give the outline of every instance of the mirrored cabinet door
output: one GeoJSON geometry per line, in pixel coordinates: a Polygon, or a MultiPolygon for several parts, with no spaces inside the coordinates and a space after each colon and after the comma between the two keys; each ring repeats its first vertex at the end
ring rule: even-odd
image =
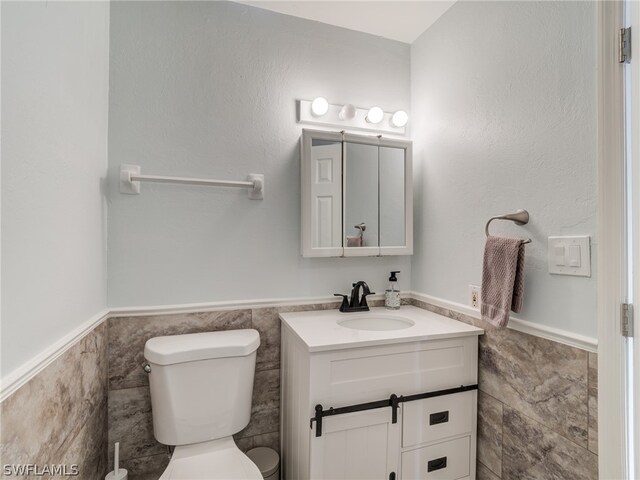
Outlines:
{"type": "Polygon", "coordinates": [[[409,255],[413,253],[412,228],[412,169],[411,142],[369,136],[310,130],[304,130],[302,140],[301,177],[302,205],[302,254],[306,257],[365,256],[390,255],[409,255]]]}
{"type": "Polygon", "coordinates": [[[412,249],[412,240],[407,227],[412,224],[412,201],[407,201],[407,196],[411,189],[411,162],[407,160],[411,152],[411,148],[387,146],[379,146],[379,243],[382,255],[406,254],[407,250],[412,249]]]}
{"type": "Polygon", "coordinates": [[[333,132],[319,132],[313,136],[303,136],[302,154],[304,159],[301,166],[302,176],[302,234],[303,256],[342,256],[343,252],[342,231],[343,227],[342,200],[343,179],[342,174],[342,157],[343,153],[342,134],[333,132]]]}
{"type": "Polygon", "coordinates": [[[378,146],[374,145],[350,142],[344,142],[344,183],[343,193],[344,211],[343,243],[345,256],[370,256],[379,254],[379,224],[378,191],[379,187],[378,146]]]}

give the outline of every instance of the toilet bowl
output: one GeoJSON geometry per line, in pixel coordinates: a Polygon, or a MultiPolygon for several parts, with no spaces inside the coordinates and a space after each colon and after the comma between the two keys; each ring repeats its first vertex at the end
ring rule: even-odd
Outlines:
{"type": "Polygon", "coordinates": [[[257,466],[243,453],[237,447],[231,436],[222,439],[190,445],[176,447],[170,460],[169,464],[159,480],[232,480],[241,479],[262,480],[262,475],[257,466]]]}
{"type": "Polygon", "coordinates": [[[173,454],[160,480],[196,480],[200,479],[217,480],[261,480],[262,476],[258,468],[236,445],[232,436],[246,427],[250,419],[256,352],[260,342],[258,331],[250,329],[158,337],[152,338],[145,343],[144,355],[147,362],[145,369],[149,376],[154,431],[154,435],[160,443],[175,446],[173,454]]]}

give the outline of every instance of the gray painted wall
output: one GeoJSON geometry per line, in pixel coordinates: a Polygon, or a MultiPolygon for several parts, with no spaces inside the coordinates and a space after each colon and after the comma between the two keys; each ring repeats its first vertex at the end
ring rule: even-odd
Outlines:
{"type": "Polygon", "coordinates": [[[388,111],[410,108],[410,50],[409,45],[229,2],[112,2],[111,7],[111,48],[109,142],[109,304],[113,306],[153,305],[243,299],[319,296],[349,290],[352,281],[365,279],[375,291],[385,288],[389,270],[401,270],[400,287],[409,287],[410,258],[404,257],[333,259],[303,259],[300,255],[300,210],[299,139],[302,127],[296,123],[296,99],[323,96],[333,103],[352,103],[360,106],[379,105],[388,111]],[[248,201],[246,191],[144,184],[140,196],[119,195],[117,177],[120,163],[141,164],[143,173],[242,180],[250,172],[265,173],[266,192],[264,201],[248,201]]]}
{"type": "Polygon", "coordinates": [[[107,137],[109,45],[109,6],[107,2],[2,2],[2,255],[2,377],[16,369],[74,329],[80,326],[106,306],[106,208],[103,189],[107,168],[107,137]]]}
{"type": "Polygon", "coordinates": [[[495,224],[495,233],[529,236],[535,241],[528,249],[524,319],[595,337],[595,279],[552,276],[546,272],[546,236],[562,234],[595,234],[596,186],[595,4],[584,2],[458,2],[412,46],[229,2],[78,2],[2,2],[2,373],[4,377],[102,310],[107,302],[104,192],[109,202],[108,304],[115,306],[154,305],[239,299],[314,296],[347,290],[354,279],[366,279],[376,291],[385,288],[389,270],[402,269],[399,286],[466,304],[468,283],[480,283],[484,223],[489,216],[522,207],[530,211],[533,219],[527,229],[495,224]],[[379,104],[389,111],[410,108],[415,151],[416,205],[415,257],[301,259],[299,236],[300,199],[298,126],[295,116],[295,99],[323,95],[334,103],[379,104]],[[145,173],[240,179],[252,171],[266,174],[266,200],[249,202],[244,191],[144,184],[141,196],[124,196],[116,191],[119,164],[140,163],[145,173]],[[105,187],[107,107],[109,111],[109,181],[105,187]]]}
{"type": "Polygon", "coordinates": [[[412,132],[416,170],[415,253],[412,263],[412,289],[467,305],[468,283],[480,284],[485,223],[489,217],[524,207],[532,214],[530,224],[523,228],[503,222],[492,223],[492,233],[533,238],[533,243],[527,246],[525,310],[518,316],[527,320],[596,338],[596,258],[592,256],[592,278],[548,275],[547,270],[547,236],[589,234],[596,245],[596,4],[592,2],[458,2],[412,45],[412,132]]]}

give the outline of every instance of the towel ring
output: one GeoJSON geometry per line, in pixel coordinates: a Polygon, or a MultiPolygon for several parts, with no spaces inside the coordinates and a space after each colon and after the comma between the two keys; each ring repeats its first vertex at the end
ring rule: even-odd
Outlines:
{"type": "MultiPolygon", "coordinates": [[[[517,211],[511,214],[507,214],[495,216],[490,218],[486,224],[485,229],[485,233],[487,237],[490,236],[489,229],[490,223],[494,220],[508,220],[513,222],[518,225],[526,225],[529,221],[529,214],[526,210],[522,209],[518,209],[517,211]]],[[[522,242],[523,244],[527,244],[532,242],[531,238],[522,242]]]]}

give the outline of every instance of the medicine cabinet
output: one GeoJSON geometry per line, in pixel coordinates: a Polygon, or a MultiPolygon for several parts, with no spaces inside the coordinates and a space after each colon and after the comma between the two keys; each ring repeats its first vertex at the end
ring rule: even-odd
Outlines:
{"type": "Polygon", "coordinates": [[[301,147],[302,239],[302,256],[307,257],[331,257],[401,255],[411,255],[413,251],[412,146],[410,141],[391,139],[380,137],[304,129],[302,137],[301,147]]]}

